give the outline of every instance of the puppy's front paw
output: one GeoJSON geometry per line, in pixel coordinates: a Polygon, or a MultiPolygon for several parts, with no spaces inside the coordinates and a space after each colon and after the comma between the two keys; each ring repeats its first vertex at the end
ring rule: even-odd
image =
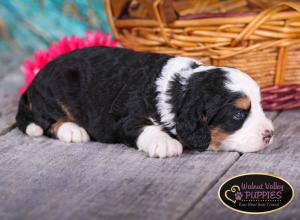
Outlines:
{"type": "Polygon", "coordinates": [[[81,127],[74,123],[70,122],[65,122],[58,128],[57,133],[57,138],[62,141],[68,143],[72,142],[75,143],[79,143],[88,142],[90,139],[88,133],[81,127]]]}
{"type": "Polygon", "coordinates": [[[137,140],[137,145],[138,149],[143,151],[147,153],[150,157],[156,157],[163,158],[168,157],[177,156],[182,154],[183,148],[180,142],[175,139],[171,138],[167,133],[163,132],[159,126],[154,125],[152,126],[146,126],[143,131],[139,136],[137,140]]]}

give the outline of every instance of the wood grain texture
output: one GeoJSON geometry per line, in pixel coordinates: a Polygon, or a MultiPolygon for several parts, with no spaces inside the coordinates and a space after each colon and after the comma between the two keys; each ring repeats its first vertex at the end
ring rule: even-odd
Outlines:
{"type": "Polygon", "coordinates": [[[274,144],[268,148],[258,153],[249,153],[242,155],[239,159],[207,194],[201,200],[198,204],[196,204],[192,211],[186,214],[183,219],[208,219],[212,220],[216,219],[231,220],[265,219],[298,220],[300,215],[300,199],[299,201],[300,193],[300,128],[300,109],[282,112],[275,120],[275,132],[276,138],[274,144]],[[218,199],[217,192],[222,183],[229,178],[247,172],[264,172],[273,174],[284,178],[291,183],[295,190],[296,194],[294,201],[286,208],[280,211],[266,215],[246,215],[235,212],[225,207],[218,199]]]}
{"type": "MultiPolygon", "coordinates": [[[[278,114],[278,112],[268,112],[267,116],[272,119],[276,118],[276,134],[278,138],[272,147],[255,154],[245,154],[239,159],[239,153],[193,152],[185,152],[181,157],[160,160],[147,158],[143,153],[122,145],[116,145],[96,143],[78,144],[65,144],[56,140],[44,137],[38,138],[32,138],[24,135],[17,129],[10,131],[10,127],[14,122],[18,99],[18,89],[22,83],[22,74],[18,70],[25,53],[0,54],[0,83],[0,220],[21,219],[33,220],[38,219],[144,219],[178,219],[182,217],[190,219],[226,219],[227,215],[232,219],[244,218],[244,215],[233,213],[217,202],[215,189],[227,178],[244,172],[252,171],[272,172],[277,175],[284,177],[294,185],[296,192],[300,190],[299,178],[299,135],[300,131],[299,124],[299,111],[291,111],[278,114]]],[[[300,207],[299,201],[291,205],[279,215],[274,216],[282,219],[295,217],[299,212],[296,207],[300,207]]]]}
{"type": "Polygon", "coordinates": [[[20,67],[22,63],[22,62],[26,55],[28,55],[26,52],[22,51],[10,51],[9,53],[5,52],[0,52],[0,67],[1,65],[0,72],[0,80],[5,76],[12,72],[18,71],[20,67]]]}
{"type": "Polygon", "coordinates": [[[11,53],[8,57],[0,53],[0,61],[5,67],[0,72],[0,136],[0,196],[0,219],[87,219],[97,219],[101,218],[110,219],[150,219],[157,218],[164,219],[177,218],[192,204],[199,194],[204,193],[231,165],[240,156],[236,153],[216,153],[212,152],[196,153],[189,153],[179,158],[163,160],[148,158],[142,153],[121,145],[110,145],[97,143],[79,144],[65,144],[55,140],[43,137],[34,139],[26,136],[16,129],[10,132],[9,128],[13,124],[19,98],[18,89],[22,83],[22,76],[19,70],[19,65],[23,57],[16,55],[15,59],[11,53]],[[217,166],[220,162],[223,166],[217,166]]]}
{"type": "Polygon", "coordinates": [[[23,82],[23,76],[19,68],[23,60],[27,53],[21,52],[13,52],[8,54],[4,53],[0,53],[0,67],[1,65],[0,72],[0,135],[5,133],[10,130],[10,127],[14,124],[15,120],[15,115],[17,110],[17,106],[19,98],[19,89],[23,82]]]}
{"type": "Polygon", "coordinates": [[[18,98],[15,98],[11,99],[2,99],[0,102],[0,136],[10,131],[11,129],[14,125],[15,121],[15,117],[17,110],[17,106],[18,98]]]}
{"type": "Polygon", "coordinates": [[[0,138],[0,174],[1,178],[0,185],[0,219],[7,219],[107,219],[175,219],[182,215],[198,196],[206,192],[232,164],[238,157],[238,153],[192,152],[186,153],[179,158],[161,159],[147,158],[143,153],[121,145],[115,145],[95,143],[81,144],[65,144],[56,140],[45,138],[31,138],[22,134],[16,129],[0,138]]]}
{"type": "Polygon", "coordinates": [[[275,121],[276,117],[278,117],[280,113],[279,111],[265,111],[266,116],[273,121],[274,119],[275,121]]]}

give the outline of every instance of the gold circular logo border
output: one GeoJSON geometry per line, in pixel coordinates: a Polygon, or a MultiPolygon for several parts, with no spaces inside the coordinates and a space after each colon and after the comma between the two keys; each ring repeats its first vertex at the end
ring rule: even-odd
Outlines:
{"type": "Polygon", "coordinates": [[[262,173],[258,172],[256,173],[252,172],[254,173],[248,173],[237,175],[228,179],[221,184],[218,191],[218,197],[224,206],[236,212],[247,214],[255,215],[272,213],[283,209],[285,208],[294,200],[295,196],[295,191],[293,187],[288,181],[281,177],[268,173],[262,173]],[[273,210],[262,212],[252,212],[242,211],[231,207],[225,203],[222,199],[220,195],[221,187],[222,189],[223,185],[229,181],[238,177],[244,176],[248,176],[249,175],[262,175],[267,176],[274,177],[283,181],[291,188],[292,192],[292,196],[290,200],[283,206],[275,209],[273,210]]]}

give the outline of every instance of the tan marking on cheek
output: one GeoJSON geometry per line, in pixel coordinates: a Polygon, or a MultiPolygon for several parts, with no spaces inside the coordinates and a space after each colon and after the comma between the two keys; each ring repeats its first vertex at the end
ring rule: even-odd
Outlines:
{"type": "Polygon", "coordinates": [[[225,140],[230,134],[226,132],[219,128],[215,128],[211,129],[211,142],[209,148],[213,150],[219,150],[220,147],[223,140],[225,140]]]}
{"type": "Polygon", "coordinates": [[[51,125],[51,133],[55,136],[57,136],[57,133],[60,126],[64,123],[68,121],[66,117],[63,117],[61,118],[56,122],[51,125]]]}
{"type": "Polygon", "coordinates": [[[246,110],[250,108],[251,101],[250,101],[249,97],[245,96],[240,98],[239,98],[234,102],[234,106],[239,109],[243,109],[246,110]]]}

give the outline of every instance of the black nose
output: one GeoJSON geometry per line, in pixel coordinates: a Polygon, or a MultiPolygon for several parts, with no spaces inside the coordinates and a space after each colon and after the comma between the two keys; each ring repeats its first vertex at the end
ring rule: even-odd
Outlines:
{"type": "Polygon", "coordinates": [[[264,130],[266,131],[262,134],[263,138],[263,140],[266,144],[270,144],[269,143],[273,135],[273,130],[264,130]]]}

